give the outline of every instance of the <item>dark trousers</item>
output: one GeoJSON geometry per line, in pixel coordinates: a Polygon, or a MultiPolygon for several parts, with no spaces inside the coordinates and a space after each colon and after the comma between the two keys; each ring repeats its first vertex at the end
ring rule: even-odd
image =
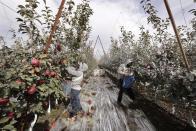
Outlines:
{"type": "Polygon", "coordinates": [[[120,79],[119,83],[120,89],[118,97],[118,102],[121,102],[122,100],[123,92],[127,92],[130,98],[133,100],[135,99],[135,94],[134,96],[133,89],[131,88],[123,88],[122,83],[123,83],[123,79],[120,79]]]}
{"type": "Polygon", "coordinates": [[[77,115],[78,111],[82,110],[82,105],[81,107],[79,96],[80,90],[71,89],[71,98],[72,110],[72,114],[73,116],[77,115]]]}

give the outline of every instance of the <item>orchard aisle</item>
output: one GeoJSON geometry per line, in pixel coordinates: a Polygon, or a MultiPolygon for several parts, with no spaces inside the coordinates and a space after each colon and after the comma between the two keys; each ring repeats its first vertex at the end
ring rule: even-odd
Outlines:
{"type": "Polygon", "coordinates": [[[86,113],[85,114],[82,118],[80,118],[75,122],[70,121],[64,118],[65,115],[63,113],[59,120],[56,121],[55,126],[50,130],[55,131],[63,129],[66,131],[86,131],[90,130],[95,131],[153,131],[155,130],[142,111],[141,111],[137,109],[130,109],[129,106],[132,105],[132,101],[128,96],[124,95],[122,103],[123,103],[124,107],[117,105],[116,101],[118,94],[119,89],[112,82],[108,77],[90,77],[88,80],[88,84],[86,84],[80,94],[81,104],[83,108],[86,113]]]}

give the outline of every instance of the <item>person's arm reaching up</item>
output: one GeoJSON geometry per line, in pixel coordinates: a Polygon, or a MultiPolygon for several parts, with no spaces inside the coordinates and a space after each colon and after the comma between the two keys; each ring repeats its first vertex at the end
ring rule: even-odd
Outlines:
{"type": "Polygon", "coordinates": [[[121,75],[125,75],[124,69],[124,65],[122,63],[119,67],[117,72],[121,75]]]}
{"type": "Polygon", "coordinates": [[[81,76],[83,73],[81,71],[77,71],[74,67],[67,67],[66,69],[68,72],[70,74],[77,77],[81,76]]]}

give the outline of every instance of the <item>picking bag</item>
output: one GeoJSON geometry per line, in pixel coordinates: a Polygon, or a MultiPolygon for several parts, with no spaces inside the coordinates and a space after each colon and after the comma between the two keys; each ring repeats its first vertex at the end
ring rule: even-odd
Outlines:
{"type": "Polygon", "coordinates": [[[62,88],[65,95],[66,96],[68,96],[70,94],[71,90],[71,81],[69,80],[65,80],[67,81],[63,81],[62,84],[62,88]]]}
{"type": "Polygon", "coordinates": [[[123,79],[123,86],[122,84],[123,88],[131,88],[135,80],[136,79],[132,76],[124,76],[123,79]]]}

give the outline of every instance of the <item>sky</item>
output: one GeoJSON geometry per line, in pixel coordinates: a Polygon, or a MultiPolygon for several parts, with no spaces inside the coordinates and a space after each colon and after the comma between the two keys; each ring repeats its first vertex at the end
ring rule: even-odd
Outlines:
{"type": "MultiPolygon", "coordinates": [[[[144,25],[148,30],[152,31],[152,27],[147,24],[147,14],[145,14],[143,9],[140,4],[140,0],[91,0],[90,5],[93,10],[94,14],[90,17],[90,24],[92,27],[92,31],[90,36],[90,40],[96,41],[96,37],[99,35],[103,44],[105,50],[108,51],[110,44],[110,38],[111,36],[117,39],[120,35],[120,26],[124,26],[126,30],[131,30],[137,36],[139,33],[139,26],[144,25]]],[[[18,17],[17,13],[15,13],[17,9],[17,5],[24,4],[24,0],[0,0],[0,36],[4,36],[5,40],[8,45],[12,43],[10,29],[11,28],[17,29],[16,17],[18,17]],[[5,6],[6,4],[9,8],[5,6]]],[[[168,0],[175,20],[177,25],[185,25],[185,23],[182,12],[184,12],[187,25],[190,26],[190,22],[193,17],[194,16],[187,12],[191,9],[196,8],[196,3],[194,3],[194,0],[168,0]],[[181,7],[182,4],[182,9],[181,7]]],[[[158,14],[159,17],[164,18],[168,17],[168,16],[163,0],[151,0],[156,9],[159,11],[158,14]]],[[[56,14],[58,10],[61,0],[46,0],[48,6],[50,6],[54,14],[56,14]]],[[[98,57],[103,54],[103,52],[99,41],[96,46],[95,55],[98,57]]],[[[40,1],[40,8],[43,4],[42,0],[38,0],[40,1]]],[[[75,0],[76,4],[80,2],[80,0],[75,0]]],[[[169,32],[173,33],[172,27],[169,32]]]]}

